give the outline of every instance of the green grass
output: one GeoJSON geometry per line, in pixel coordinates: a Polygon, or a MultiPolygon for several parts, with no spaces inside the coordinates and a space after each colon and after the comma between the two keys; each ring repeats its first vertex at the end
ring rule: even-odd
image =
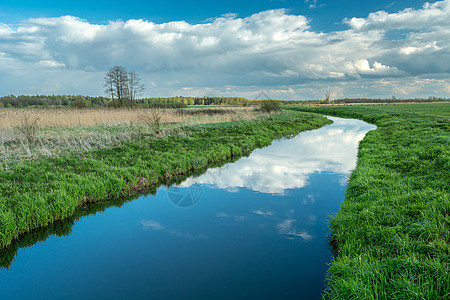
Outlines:
{"type": "Polygon", "coordinates": [[[95,202],[147,191],[180,175],[203,169],[214,163],[248,154],[254,149],[268,145],[273,139],[292,136],[302,131],[318,128],[331,122],[322,116],[298,112],[286,112],[253,121],[240,121],[192,126],[183,128],[183,134],[164,137],[128,141],[118,146],[52,158],[42,158],[35,160],[20,160],[0,172],[0,248],[9,245],[22,234],[71,216],[85,203],[95,202]]]}
{"type": "Polygon", "coordinates": [[[357,167],[350,176],[345,199],[339,213],[332,218],[330,241],[335,251],[335,256],[328,274],[328,287],[325,293],[325,298],[332,299],[446,299],[450,298],[449,249],[450,201],[449,197],[450,161],[449,153],[450,145],[450,103],[442,104],[414,104],[371,106],[291,107],[292,109],[360,119],[376,124],[378,128],[368,133],[359,146],[357,167]]]}

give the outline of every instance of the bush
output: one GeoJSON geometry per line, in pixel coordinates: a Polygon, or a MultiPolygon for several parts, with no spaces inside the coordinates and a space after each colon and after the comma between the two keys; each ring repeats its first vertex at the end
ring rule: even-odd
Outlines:
{"type": "Polygon", "coordinates": [[[272,100],[265,100],[261,102],[260,110],[263,112],[268,113],[276,112],[280,111],[280,104],[278,101],[272,100]]]}
{"type": "Polygon", "coordinates": [[[21,120],[20,125],[16,126],[16,129],[24,135],[29,143],[31,144],[35,141],[38,129],[39,129],[39,118],[35,117],[32,117],[28,118],[28,116],[24,116],[21,120]]]}
{"type": "Polygon", "coordinates": [[[156,133],[156,135],[160,135],[162,133],[161,126],[162,110],[153,108],[140,115],[140,119],[156,133]]]}

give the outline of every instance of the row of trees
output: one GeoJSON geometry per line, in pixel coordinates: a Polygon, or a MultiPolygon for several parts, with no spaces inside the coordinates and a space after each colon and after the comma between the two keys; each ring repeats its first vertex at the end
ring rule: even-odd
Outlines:
{"type": "Polygon", "coordinates": [[[115,107],[130,106],[134,105],[136,100],[138,96],[142,95],[146,87],[141,83],[141,79],[137,73],[133,71],[128,71],[123,67],[119,66],[115,66],[110,69],[107,73],[105,77],[104,82],[105,93],[110,97],[112,102],[115,107]]]}
{"type": "Polygon", "coordinates": [[[207,97],[209,96],[201,97],[193,97],[175,96],[177,97],[155,98],[147,98],[141,99],[137,102],[146,105],[146,104],[159,103],[183,103],[186,105],[246,105],[252,102],[251,101],[241,97],[207,97]]]}
{"type": "MultiPolygon", "coordinates": [[[[38,106],[45,107],[62,107],[66,106],[79,108],[96,107],[119,107],[121,103],[117,101],[113,102],[108,98],[104,97],[94,97],[79,95],[35,95],[31,96],[27,95],[9,95],[0,97],[0,108],[4,107],[9,108],[34,107],[38,106]]],[[[248,100],[244,98],[236,97],[188,97],[176,96],[178,97],[154,98],[142,98],[138,99],[134,97],[131,100],[122,98],[122,106],[132,103],[134,105],[146,107],[175,108],[181,108],[190,105],[258,105],[267,100],[248,100]]],[[[323,100],[291,101],[275,100],[281,104],[337,104],[368,103],[391,103],[414,102],[420,103],[427,102],[446,102],[450,100],[446,98],[431,97],[429,98],[401,99],[394,99],[390,98],[384,99],[349,98],[332,100],[327,101],[323,100]]]]}
{"type": "Polygon", "coordinates": [[[419,98],[401,99],[394,97],[389,98],[346,98],[331,100],[315,100],[293,101],[289,101],[290,103],[311,104],[355,104],[374,103],[378,104],[395,103],[419,103],[442,102],[448,102],[450,99],[446,98],[437,97],[419,98]]]}
{"type": "Polygon", "coordinates": [[[258,104],[258,101],[254,101],[239,97],[186,97],[182,96],[168,97],[138,98],[135,93],[130,99],[121,97],[121,102],[114,98],[115,104],[110,98],[104,97],[95,97],[79,95],[11,95],[0,97],[0,108],[7,107],[7,108],[36,107],[40,106],[45,107],[62,107],[66,106],[79,108],[96,107],[126,106],[131,103],[134,105],[148,107],[172,107],[176,108],[185,107],[188,105],[241,105],[258,104]]]}
{"type": "Polygon", "coordinates": [[[5,107],[11,107],[17,108],[33,106],[41,106],[45,107],[50,106],[76,106],[81,105],[86,107],[89,106],[104,106],[108,104],[109,100],[104,97],[94,97],[79,95],[15,95],[11,94],[11,95],[0,97],[0,108],[5,107]]]}
{"type": "Polygon", "coordinates": [[[383,98],[374,99],[366,98],[346,98],[334,100],[335,101],[341,103],[400,103],[405,102],[420,103],[437,102],[441,102],[448,101],[450,100],[446,98],[436,97],[421,98],[401,99],[397,98],[394,96],[390,98],[381,99],[383,98]]]}

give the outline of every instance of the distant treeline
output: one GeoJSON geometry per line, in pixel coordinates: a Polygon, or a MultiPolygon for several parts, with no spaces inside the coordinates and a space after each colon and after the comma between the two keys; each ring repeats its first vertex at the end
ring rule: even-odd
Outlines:
{"type": "MultiPolygon", "coordinates": [[[[94,97],[79,95],[35,95],[31,96],[27,95],[9,95],[7,96],[0,97],[0,107],[13,107],[17,108],[35,106],[69,106],[81,108],[86,107],[103,107],[112,106],[112,103],[110,99],[105,97],[94,97]]],[[[160,107],[172,107],[177,108],[184,107],[188,105],[248,105],[250,101],[241,97],[188,97],[176,96],[178,97],[154,98],[135,99],[132,104],[137,106],[160,107]]]]}
{"type": "MultiPolygon", "coordinates": [[[[95,97],[79,95],[18,95],[9,95],[0,97],[0,108],[7,107],[15,107],[13,108],[40,106],[43,107],[51,107],[62,106],[82,108],[93,107],[108,107],[113,106],[111,100],[105,97],[95,97]]],[[[178,96],[174,97],[143,98],[134,100],[132,106],[167,108],[181,108],[190,105],[259,105],[263,100],[251,100],[241,97],[189,97],[178,96]]],[[[393,97],[384,99],[356,98],[348,98],[325,101],[326,100],[308,100],[302,101],[274,100],[282,104],[340,104],[363,103],[393,103],[414,102],[418,103],[422,102],[443,102],[450,101],[448,98],[431,97],[427,98],[401,99],[393,97]]]]}
{"type": "Polygon", "coordinates": [[[102,97],[94,97],[78,95],[31,95],[33,96],[25,95],[21,95],[17,96],[13,95],[7,95],[9,96],[0,97],[0,107],[14,107],[16,108],[34,106],[79,106],[83,107],[90,106],[106,106],[110,102],[108,98],[102,97]]]}
{"type": "MultiPolygon", "coordinates": [[[[354,104],[375,103],[379,104],[386,103],[417,103],[442,102],[446,102],[450,101],[450,99],[446,98],[433,97],[425,98],[400,99],[395,97],[389,98],[347,98],[332,100],[314,100],[298,101],[298,102],[306,104],[354,104]]],[[[289,101],[289,103],[293,103],[297,101],[289,101]]]]}
{"type": "Polygon", "coordinates": [[[175,96],[177,97],[157,98],[146,98],[135,101],[138,103],[141,103],[145,105],[150,105],[153,103],[177,103],[181,102],[187,105],[247,105],[250,101],[245,98],[239,97],[191,97],[175,96]]]}

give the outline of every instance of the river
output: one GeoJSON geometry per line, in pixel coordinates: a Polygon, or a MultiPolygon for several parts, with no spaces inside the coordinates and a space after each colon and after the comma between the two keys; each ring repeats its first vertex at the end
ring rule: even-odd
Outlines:
{"type": "Polygon", "coordinates": [[[113,206],[96,213],[81,217],[71,223],[67,231],[57,235],[59,229],[54,229],[50,234],[26,247],[18,246],[7,265],[0,269],[0,299],[133,299],[137,298],[164,299],[176,298],[191,299],[318,299],[325,287],[325,275],[332,256],[328,243],[330,216],[337,213],[345,195],[346,181],[356,162],[358,142],[375,126],[360,121],[330,117],[335,123],[319,129],[302,133],[293,138],[274,141],[270,146],[255,150],[248,156],[218,168],[210,169],[198,177],[192,177],[175,186],[159,188],[155,195],[143,195],[118,207],[113,206]]]}

